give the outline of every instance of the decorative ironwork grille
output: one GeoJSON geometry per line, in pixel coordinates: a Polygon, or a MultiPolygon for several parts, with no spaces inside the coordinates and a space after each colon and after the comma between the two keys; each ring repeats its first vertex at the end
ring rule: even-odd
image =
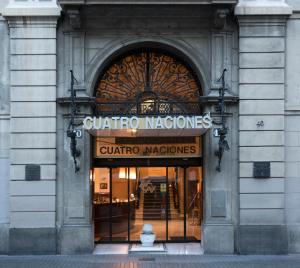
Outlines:
{"type": "Polygon", "coordinates": [[[134,52],[118,59],[106,69],[99,82],[96,89],[96,114],[107,115],[115,115],[119,114],[134,115],[146,115],[191,114],[201,114],[201,106],[198,99],[201,95],[201,90],[198,82],[191,70],[185,63],[170,55],[158,51],[150,50],[146,51],[134,52]]]}

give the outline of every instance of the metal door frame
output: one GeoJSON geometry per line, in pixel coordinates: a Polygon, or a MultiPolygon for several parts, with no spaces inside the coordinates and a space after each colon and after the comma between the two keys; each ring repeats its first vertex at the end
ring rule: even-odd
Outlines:
{"type": "Polygon", "coordinates": [[[202,158],[198,158],[199,164],[195,166],[194,161],[188,164],[189,161],[182,159],[181,165],[173,165],[173,161],[167,161],[170,159],[165,159],[164,164],[159,166],[155,165],[134,165],[134,160],[132,165],[124,165],[120,164],[118,165],[102,166],[94,165],[93,168],[101,167],[102,168],[109,168],[110,192],[109,196],[110,202],[109,215],[110,219],[109,224],[109,241],[94,241],[95,244],[116,243],[136,243],[141,241],[131,240],[130,237],[130,214],[131,216],[130,202],[128,202],[128,225],[127,230],[128,240],[124,241],[120,240],[113,241],[112,230],[112,187],[113,189],[112,180],[112,170],[115,168],[127,168],[128,175],[127,178],[127,199],[129,200],[130,181],[129,179],[130,171],[130,167],[134,167],[138,168],[143,167],[165,167],[166,173],[166,179],[165,179],[167,195],[166,198],[166,230],[165,234],[166,240],[158,240],[154,242],[161,243],[178,243],[197,242],[201,242],[201,240],[187,240],[186,237],[187,226],[186,225],[186,209],[187,191],[186,187],[187,175],[186,170],[190,167],[196,166],[201,167],[202,165],[202,158]],[[184,176],[184,220],[183,218],[184,224],[184,240],[169,240],[168,237],[169,215],[170,200],[169,196],[168,177],[168,168],[172,167],[177,168],[175,167],[183,168],[184,176]]]}

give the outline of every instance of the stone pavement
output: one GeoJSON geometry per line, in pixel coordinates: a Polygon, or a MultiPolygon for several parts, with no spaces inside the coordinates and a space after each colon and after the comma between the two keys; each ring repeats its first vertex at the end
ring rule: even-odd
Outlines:
{"type": "Polygon", "coordinates": [[[104,255],[100,256],[90,255],[84,255],[62,256],[59,255],[55,256],[0,256],[0,268],[135,268],[139,267],[150,268],[154,267],[179,268],[189,267],[190,268],[300,268],[300,255],[286,256],[241,256],[237,255],[233,256],[215,256],[211,255],[207,256],[174,256],[170,255],[166,256],[160,255],[137,255],[133,256],[121,255],[104,255]]]}

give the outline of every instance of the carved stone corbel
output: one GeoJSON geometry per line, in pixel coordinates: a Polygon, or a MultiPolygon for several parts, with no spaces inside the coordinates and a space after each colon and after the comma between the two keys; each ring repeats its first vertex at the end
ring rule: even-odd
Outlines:
{"type": "Polygon", "coordinates": [[[230,11],[228,10],[230,9],[217,9],[214,14],[214,27],[218,29],[222,29],[224,28],[226,23],[226,19],[230,11]]]}
{"type": "Polygon", "coordinates": [[[70,8],[66,11],[68,18],[69,16],[69,22],[72,28],[75,29],[80,29],[81,27],[81,18],[80,9],[78,8],[70,8]]]}

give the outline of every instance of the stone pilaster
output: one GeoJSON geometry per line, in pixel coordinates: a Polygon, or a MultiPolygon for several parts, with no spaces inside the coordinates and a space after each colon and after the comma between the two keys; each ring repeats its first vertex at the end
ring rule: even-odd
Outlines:
{"type": "Polygon", "coordinates": [[[56,208],[55,204],[56,196],[56,61],[56,29],[57,19],[60,13],[60,9],[54,0],[46,1],[37,1],[29,0],[20,2],[20,1],[11,0],[3,13],[8,21],[10,34],[10,112],[11,116],[10,137],[10,152],[11,156],[10,169],[10,253],[41,254],[56,252],[56,208]],[[25,167],[30,164],[40,165],[41,177],[38,181],[25,181],[25,167]]]}
{"type": "Polygon", "coordinates": [[[286,44],[287,48],[286,61],[286,70],[285,115],[285,152],[286,156],[285,181],[285,188],[286,221],[288,233],[289,253],[294,254],[300,254],[300,167],[300,101],[299,78],[299,67],[300,55],[299,51],[300,41],[300,1],[293,0],[288,2],[293,6],[293,15],[288,18],[287,25],[287,31],[286,44]]]}
{"type": "Polygon", "coordinates": [[[8,28],[5,19],[0,15],[0,40],[1,38],[0,47],[0,115],[0,254],[5,254],[8,252],[9,238],[8,232],[9,228],[9,169],[10,155],[9,151],[10,143],[9,135],[10,117],[9,92],[9,43],[8,28]]]}
{"type": "Polygon", "coordinates": [[[239,251],[243,254],[277,254],[286,253],[288,247],[285,220],[285,188],[284,171],[285,167],[284,110],[285,70],[285,56],[286,52],[285,43],[287,16],[291,14],[291,8],[282,0],[263,0],[255,1],[241,0],[234,11],[238,17],[240,26],[239,53],[240,58],[239,67],[239,95],[240,99],[239,112],[239,139],[240,147],[239,151],[240,171],[240,217],[239,240],[239,251]],[[263,161],[270,162],[270,178],[256,179],[253,174],[254,163],[263,161]]]}

